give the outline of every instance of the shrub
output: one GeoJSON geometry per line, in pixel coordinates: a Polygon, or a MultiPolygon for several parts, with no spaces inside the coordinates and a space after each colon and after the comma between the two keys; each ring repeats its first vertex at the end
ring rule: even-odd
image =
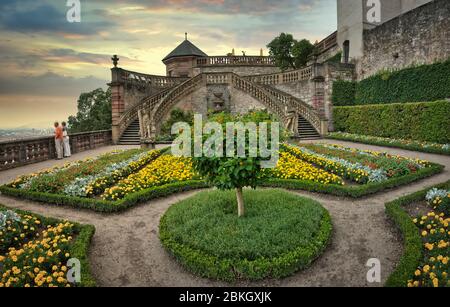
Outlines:
{"type": "Polygon", "coordinates": [[[356,92],[356,87],[357,83],[352,81],[337,80],[333,83],[332,100],[334,106],[344,106],[355,105],[356,102],[355,98],[356,92]]]}
{"type": "Polygon", "coordinates": [[[400,104],[378,105],[359,106],[349,107],[335,107],[333,113],[334,113],[335,127],[337,131],[355,134],[361,134],[389,138],[395,138],[415,140],[443,144],[450,143],[450,136],[449,132],[450,122],[450,101],[437,101],[430,103],[420,103],[400,104]]]}
{"type": "Polygon", "coordinates": [[[248,208],[246,217],[238,218],[237,213],[237,201],[232,191],[224,192],[220,191],[204,192],[181,202],[171,207],[161,221],[160,228],[160,238],[165,248],[177,258],[180,263],[195,274],[205,277],[229,281],[240,279],[258,280],[269,277],[278,278],[284,277],[308,266],[322,253],[330,239],[332,231],[331,221],[328,212],[317,202],[278,190],[248,190],[243,194],[248,208]]]}
{"type": "Polygon", "coordinates": [[[397,103],[432,101],[450,97],[450,59],[444,62],[407,68],[398,71],[390,72],[385,71],[363,80],[358,83],[356,90],[356,101],[358,104],[397,103]]]}
{"type": "Polygon", "coordinates": [[[332,95],[333,103],[337,106],[376,104],[405,103],[415,102],[432,101],[448,98],[450,98],[450,58],[449,60],[429,65],[424,65],[412,67],[396,71],[383,71],[359,82],[336,81],[333,85],[333,91],[332,95]]]}

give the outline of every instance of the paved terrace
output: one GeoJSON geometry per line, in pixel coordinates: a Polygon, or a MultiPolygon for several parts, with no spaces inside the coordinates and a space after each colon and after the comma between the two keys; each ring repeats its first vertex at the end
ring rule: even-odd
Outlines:
{"type": "MultiPolygon", "coordinates": [[[[382,284],[367,284],[366,275],[368,268],[364,267],[369,258],[379,258],[382,264],[382,277],[383,283],[395,267],[402,253],[402,242],[397,231],[384,213],[384,204],[397,198],[450,179],[450,157],[337,141],[325,140],[321,142],[342,144],[351,147],[384,151],[405,156],[427,160],[445,165],[445,171],[438,175],[406,186],[365,198],[356,200],[303,192],[296,193],[312,198],[322,203],[331,213],[335,230],[331,245],[326,251],[309,269],[282,280],[269,280],[253,283],[239,283],[234,286],[382,286],[382,284]]],[[[96,231],[90,250],[91,269],[100,286],[227,286],[227,284],[196,277],[186,271],[162,249],[158,237],[158,227],[160,218],[171,205],[196,193],[190,192],[146,203],[119,214],[106,215],[84,210],[54,206],[11,198],[0,195],[0,203],[12,208],[18,208],[49,216],[95,225],[96,231]]],[[[66,162],[49,161],[0,172],[0,183],[7,183],[17,176],[33,172],[66,162]]],[[[77,160],[105,153],[119,147],[105,147],[75,155],[69,160],[77,160]]]]}

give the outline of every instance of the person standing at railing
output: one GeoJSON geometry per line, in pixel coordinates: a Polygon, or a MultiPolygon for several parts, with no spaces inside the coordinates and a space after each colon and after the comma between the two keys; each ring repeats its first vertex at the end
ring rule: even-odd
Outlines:
{"type": "Polygon", "coordinates": [[[68,131],[66,122],[62,122],[63,138],[63,144],[64,158],[71,157],[71,155],[70,140],[68,135],[68,131]]]}
{"type": "Polygon", "coordinates": [[[63,130],[61,126],[60,126],[58,122],[56,122],[54,123],[55,131],[55,145],[57,161],[63,159],[63,130]]]}

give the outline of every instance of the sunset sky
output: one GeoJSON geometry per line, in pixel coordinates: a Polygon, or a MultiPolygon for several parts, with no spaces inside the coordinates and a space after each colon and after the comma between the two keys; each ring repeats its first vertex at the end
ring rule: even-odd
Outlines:
{"type": "Polygon", "coordinates": [[[258,55],[260,48],[264,48],[276,36],[282,32],[292,33],[296,38],[307,38],[313,42],[322,39],[336,30],[336,0],[125,0],[121,1],[101,0],[81,0],[81,23],[69,23],[66,19],[66,0],[0,0],[0,128],[23,127],[46,128],[55,120],[65,120],[70,115],[76,113],[77,99],[80,93],[106,86],[110,79],[111,55],[118,54],[121,59],[119,67],[151,74],[165,74],[165,68],[161,60],[183,40],[185,31],[189,33],[189,40],[209,55],[225,55],[235,48],[237,53],[244,49],[248,55],[258,55]]]}

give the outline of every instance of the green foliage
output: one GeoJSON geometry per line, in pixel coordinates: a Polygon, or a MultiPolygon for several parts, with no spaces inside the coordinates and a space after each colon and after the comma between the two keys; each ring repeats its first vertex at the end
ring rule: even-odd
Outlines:
{"type": "MultiPolygon", "coordinates": [[[[414,202],[423,201],[427,193],[432,187],[426,189],[393,201],[387,204],[386,205],[386,213],[395,223],[401,232],[404,240],[404,252],[396,269],[389,277],[385,285],[388,287],[406,287],[409,280],[413,280],[415,271],[420,264],[423,255],[422,252],[422,240],[419,233],[419,230],[412,220],[411,216],[403,209],[403,207],[414,202]]],[[[449,181],[435,187],[441,189],[439,188],[450,189],[450,181],[449,181]]]]}
{"type": "Polygon", "coordinates": [[[183,122],[187,123],[192,126],[193,124],[194,114],[190,111],[186,111],[186,112],[182,110],[177,108],[177,109],[172,110],[170,114],[170,118],[162,125],[161,130],[161,134],[158,139],[160,141],[173,141],[173,137],[171,133],[172,126],[177,123],[179,122],[183,122]]]}
{"type": "Polygon", "coordinates": [[[111,98],[111,91],[110,87],[106,92],[100,88],[90,92],[81,94],[78,100],[78,111],[76,116],[70,116],[68,122],[69,129],[71,133],[75,133],[91,131],[107,130],[111,129],[112,121],[111,98]]]}
{"type": "Polygon", "coordinates": [[[332,100],[334,106],[342,106],[355,105],[356,101],[355,99],[356,89],[357,83],[353,81],[338,80],[333,83],[332,100]]]}
{"type": "Polygon", "coordinates": [[[434,143],[425,143],[417,141],[397,139],[383,138],[379,137],[356,134],[340,133],[331,133],[327,135],[328,140],[329,139],[348,141],[365,144],[404,149],[414,151],[430,153],[445,155],[450,155],[450,146],[446,149],[445,145],[434,143]]]}
{"type": "Polygon", "coordinates": [[[76,197],[64,195],[39,192],[34,192],[26,190],[13,188],[6,185],[0,186],[0,191],[2,194],[59,206],[67,206],[76,208],[89,209],[97,212],[110,213],[121,212],[142,203],[155,199],[172,195],[178,193],[211,187],[203,181],[193,180],[154,187],[131,194],[127,195],[124,199],[113,202],[104,200],[76,197]]]}
{"type": "Polygon", "coordinates": [[[397,138],[444,144],[450,143],[450,136],[449,132],[450,122],[450,101],[438,101],[431,103],[395,104],[383,105],[376,105],[345,107],[334,107],[333,112],[336,131],[345,132],[355,134],[362,134],[390,138],[397,138]]]}
{"type": "Polygon", "coordinates": [[[333,56],[326,60],[325,62],[330,63],[341,63],[342,59],[342,52],[339,52],[337,53],[333,56]]]}
{"type": "MultiPolygon", "coordinates": [[[[245,141],[245,152],[246,158],[238,158],[237,133],[234,133],[234,157],[230,158],[225,155],[225,157],[207,157],[205,156],[193,158],[193,165],[196,172],[210,183],[220,189],[224,190],[236,188],[251,187],[255,189],[261,179],[262,171],[261,162],[265,160],[258,153],[258,157],[250,158],[249,141],[248,135],[245,141]]],[[[223,131],[226,131],[226,123],[231,122],[238,123],[236,122],[247,123],[252,122],[258,124],[262,122],[267,122],[269,130],[272,119],[271,115],[266,112],[255,111],[244,115],[239,115],[235,116],[228,113],[220,113],[213,115],[208,119],[212,122],[222,123],[223,131]]],[[[227,139],[223,138],[223,148],[227,149],[227,139]]],[[[203,137],[207,139],[209,135],[203,137]]],[[[268,135],[270,138],[270,131],[268,135]]]]}
{"type": "Polygon", "coordinates": [[[432,101],[446,98],[450,98],[450,59],[445,62],[408,68],[402,70],[391,72],[385,71],[361,81],[357,86],[356,97],[357,104],[396,103],[432,101]]]}
{"type": "Polygon", "coordinates": [[[382,71],[376,75],[370,77],[355,84],[354,96],[351,84],[344,85],[338,80],[338,86],[333,85],[333,102],[337,105],[343,106],[348,105],[403,103],[431,101],[450,98],[450,58],[449,60],[429,65],[424,65],[412,67],[396,71],[382,71]]]}
{"type": "Polygon", "coordinates": [[[324,250],[331,236],[332,228],[330,217],[327,211],[317,202],[278,190],[244,191],[245,202],[249,205],[246,217],[239,219],[236,214],[236,206],[230,205],[237,202],[233,193],[220,191],[204,192],[171,207],[161,221],[160,228],[160,237],[163,244],[186,268],[199,276],[229,281],[240,279],[258,280],[269,277],[278,278],[287,276],[310,265],[324,250]]]}
{"type": "Polygon", "coordinates": [[[282,70],[295,69],[303,67],[307,64],[308,59],[314,51],[314,46],[308,40],[304,39],[299,41],[295,40],[291,34],[281,33],[278,37],[274,38],[267,46],[269,49],[270,55],[275,58],[276,65],[282,70]]]}

